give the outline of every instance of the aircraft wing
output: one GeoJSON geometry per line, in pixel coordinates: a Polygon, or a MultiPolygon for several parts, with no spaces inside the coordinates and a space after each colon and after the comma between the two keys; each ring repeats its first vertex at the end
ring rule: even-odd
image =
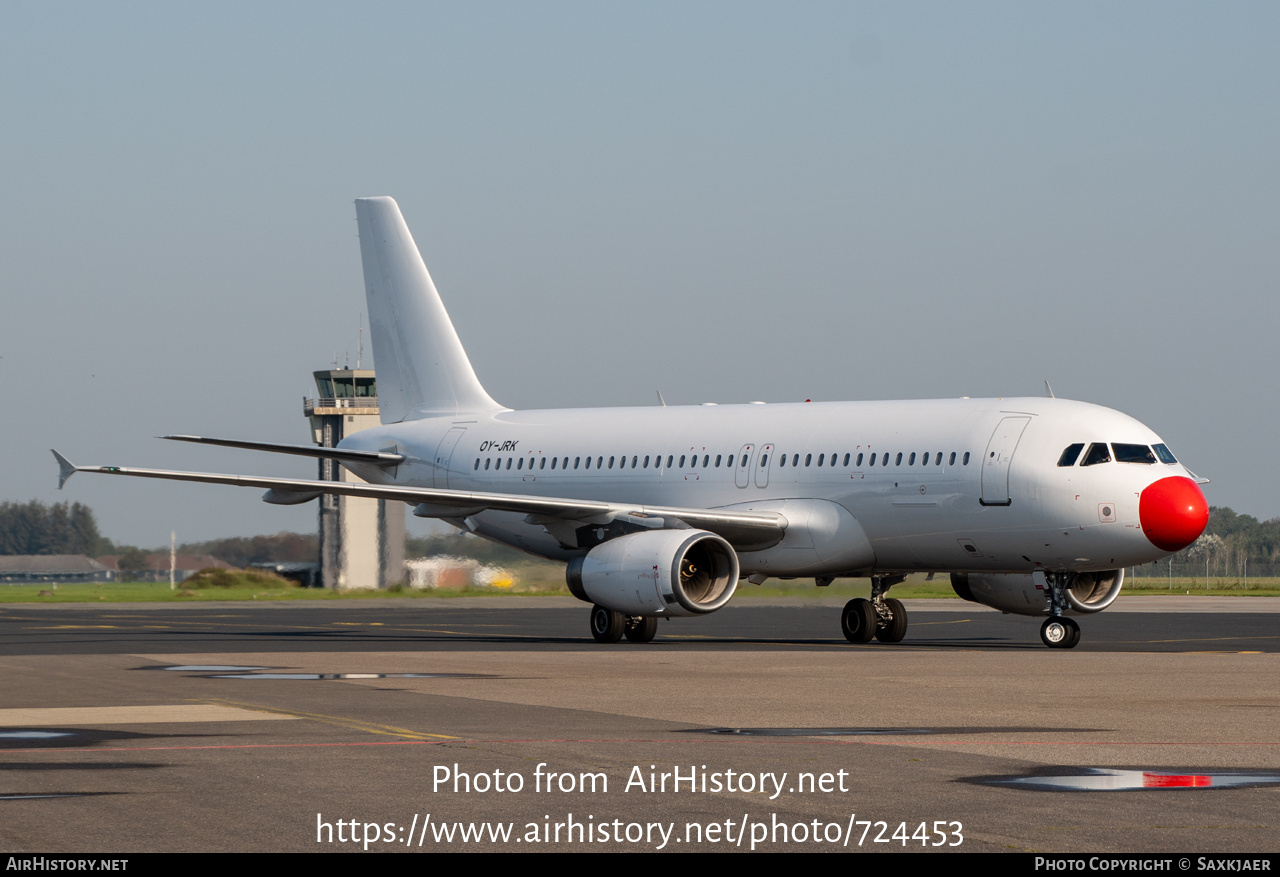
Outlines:
{"type": "Polygon", "coordinates": [[[76,471],[267,489],[264,501],[280,504],[303,503],[324,494],[395,500],[418,506],[418,514],[425,517],[462,518],[487,510],[506,511],[573,521],[602,521],[623,518],[638,519],[675,518],[692,527],[719,534],[737,548],[756,549],[780,542],[788,523],[783,514],[765,511],[747,511],[649,506],[576,499],[337,481],[322,481],[109,466],[76,466],[54,449],[60,470],[60,488],[76,471]]]}

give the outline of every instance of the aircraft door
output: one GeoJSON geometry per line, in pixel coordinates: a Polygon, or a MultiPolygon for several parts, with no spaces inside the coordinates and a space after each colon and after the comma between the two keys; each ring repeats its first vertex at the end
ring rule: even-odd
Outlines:
{"type": "Polygon", "coordinates": [[[465,427],[453,427],[445,436],[438,445],[434,461],[434,487],[439,488],[449,488],[448,478],[450,460],[455,447],[466,431],[465,427]]]}
{"type": "Polygon", "coordinates": [[[754,445],[748,444],[743,446],[737,458],[735,476],[735,483],[738,488],[745,488],[749,486],[751,477],[751,465],[754,449],[754,445]]]}
{"type": "Polygon", "coordinates": [[[755,470],[755,483],[758,488],[762,488],[767,487],[769,478],[769,468],[771,461],[773,447],[772,443],[761,446],[755,470]]]}
{"type": "Polygon", "coordinates": [[[1031,416],[1010,416],[1002,419],[992,434],[982,460],[980,503],[985,506],[1011,506],[1008,486],[1010,465],[1015,451],[1024,431],[1030,420],[1031,416]]]}

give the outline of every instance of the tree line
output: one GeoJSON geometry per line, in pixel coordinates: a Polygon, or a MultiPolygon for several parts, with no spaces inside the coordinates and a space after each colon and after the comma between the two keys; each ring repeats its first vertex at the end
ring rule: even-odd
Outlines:
{"type": "Polygon", "coordinates": [[[34,500],[27,503],[0,502],[0,555],[86,555],[92,557],[114,553],[113,543],[101,535],[91,509],[80,503],[57,503],[50,505],[34,500]]]}

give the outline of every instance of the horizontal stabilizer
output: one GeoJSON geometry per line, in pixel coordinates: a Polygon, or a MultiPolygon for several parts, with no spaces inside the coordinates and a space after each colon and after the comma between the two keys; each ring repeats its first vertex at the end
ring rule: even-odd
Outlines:
{"type": "Polygon", "coordinates": [[[403,454],[319,447],[312,445],[296,445],[224,439],[184,435],[165,435],[162,439],[254,450],[337,460],[344,462],[367,463],[384,467],[399,465],[405,458],[403,454]]]}

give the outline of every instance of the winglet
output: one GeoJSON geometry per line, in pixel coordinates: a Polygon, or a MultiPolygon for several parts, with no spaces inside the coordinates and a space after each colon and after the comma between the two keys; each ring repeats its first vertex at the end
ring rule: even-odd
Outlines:
{"type": "Polygon", "coordinates": [[[58,488],[61,490],[69,478],[79,469],[65,457],[56,450],[51,449],[52,454],[54,455],[59,465],[59,483],[58,488]]]}

